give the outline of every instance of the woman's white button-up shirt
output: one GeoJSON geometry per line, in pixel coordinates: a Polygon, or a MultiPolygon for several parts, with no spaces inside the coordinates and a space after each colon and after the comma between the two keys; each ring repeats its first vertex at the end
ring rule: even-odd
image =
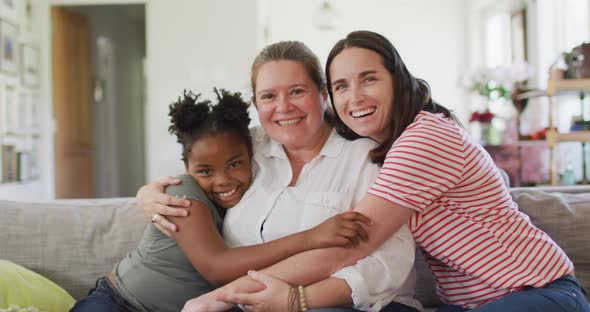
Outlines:
{"type": "MultiPolygon", "coordinates": [[[[251,128],[254,148],[255,178],[250,188],[236,206],[228,210],[224,220],[223,236],[230,248],[261,243],[283,237],[315,226],[336,214],[343,212],[357,204],[375,180],[379,172],[380,168],[369,160],[368,153],[375,145],[373,141],[366,139],[351,141],[345,140],[333,130],[318,156],[304,166],[295,186],[289,186],[292,176],[291,166],[282,145],[270,139],[261,128],[251,128]]],[[[333,276],[346,280],[352,291],[352,298],[357,309],[378,311],[390,302],[395,301],[421,309],[420,304],[413,298],[415,283],[414,261],[415,244],[408,227],[404,226],[373,253],[356,264],[336,272],[333,276]]]]}

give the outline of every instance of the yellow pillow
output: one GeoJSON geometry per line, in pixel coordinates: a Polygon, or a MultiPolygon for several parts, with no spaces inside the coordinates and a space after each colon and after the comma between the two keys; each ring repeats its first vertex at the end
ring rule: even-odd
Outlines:
{"type": "Polygon", "coordinates": [[[11,304],[23,307],[35,307],[42,311],[53,312],[60,312],[67,311],[73,306],[75,302],[74,298],[63,289],[56,284],[42,276],[21,266],[6,260],[0,260],[0,309],[7,309],[11,304]]]}

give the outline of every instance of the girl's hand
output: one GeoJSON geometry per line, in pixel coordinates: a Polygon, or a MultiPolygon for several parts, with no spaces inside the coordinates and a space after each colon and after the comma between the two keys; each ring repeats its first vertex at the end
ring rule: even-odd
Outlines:
{"type": "Polygon", "coordinates": [[[348,211],[334,216],[328,219],[322,223],[308,230],[309,240],[307,241],[311,242],[313,248],[344,247],[352,247],[356,246],[362,241],[368,241],[368,234],[364,227],[371,225],[371,220],[363,214],[353,211],[348,211]]]}
{"type": "Polygon", "coordinates": [[[209,293],[205,294],[198,297],[190,300],[186,302],[181,312],[222,312],[227,311],[233,308],[234,304],[224,302],[216,300],[216,295],[214,291],[209,293]]]}
{"type": "Polygon", "coordinates": [[[253,271],[249,271],[248,276],[254,280],[264,285],[264,289],[255,293],[240,293],[232,291],[226,292],[222,292],[217,295],[217,300],[234,304],[240,304],[249,312],[282,311],[290,311],[289,306],[288,297],[291,286],[283,281],[270,275],[261,272],[253,271]]]}
{"type": "Polygon", "coordinates": [[[136,197],[138,202],[138,206],[143,210],[145,216],[152,221],[157,228],[170,238],[172,232],[177,232],[177,226],[166,219],[164,216],[188,216],[188,210],[178,207],[186,207],[190,206],[190,201],[186,199],[178,198],[164,193],[165,186],[179,184],[180,180],[170,176],[161,178],[149,184],[142,186],[137,193],[136,197]]]}

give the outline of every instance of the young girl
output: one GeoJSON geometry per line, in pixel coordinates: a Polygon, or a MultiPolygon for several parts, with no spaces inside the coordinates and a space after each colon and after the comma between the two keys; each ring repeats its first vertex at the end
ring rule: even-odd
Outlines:
{"type": "Polygon", "coordinates": [[[335,216],[312,229],[262,244],[237,248],[227,248],[220,234],[224,212],[238,203],[243,196],[248,196],[248,189],[252,182],[252,141],[248,128],[250,120],[247,110],[248,105],[242,100],[239,93],[215,90],[218,103],[213,107],[209,101],[199,101],[199,95],[195,96],[189,92],[170,106],[171,125],[169,131],[177,136],[177,140],[182,146],[182,157],[187,174],[179,176],[182,184],[166,187],[166,193],[187,198],[191,201],[188,217],[172,218],[180,229],[172,234],[172,239],[161,233],[153,224],[149,224],[137,249],[117,264],[108,276],[97,280],[96,287],[90,291],[89,296],[77,302],[71,311],[180,311],[187,300],[208,292],[245,274],[251,269],[263,268],[299,252],[317,248],[336,246],[353,246],[366,239],[366,232],[360,224],[368,224],[369,220],[362,215],[354,212],[346,212],[335,216]]]}

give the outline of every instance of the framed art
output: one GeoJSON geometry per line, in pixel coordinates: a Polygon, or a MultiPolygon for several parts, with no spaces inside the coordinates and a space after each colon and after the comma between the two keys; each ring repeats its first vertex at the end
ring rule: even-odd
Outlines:
{"type": "Polygon", "coordinates": [[[34,133],[38,133],[40,130],[40,117],[39,112],[40,100],[40,96],[38,92],[32,92],[29,96],[29,103],[28,101],[29,107],[28,111],[29,115],[29,126],[33,131],[34,133]]]}
{"type": "Polygon", "coordinates": [[[20,17],[19,20],[20,20],[21,34],[26,33],[31,33],[34,31],[33,26],[33,22],[36,11],[36,5],[33,4],[32,0],[19,0],[20,7],[18,9],[20,17]]]}
{"type": "Polygon", "coordinates": [[[27,130],[31,128],[30,123],[30,93],[25,91],[21,91],[18,96],[17,113],[18,118],[16,125],[16,129],[22,131],[26,129],[27,130]]]}
{"type": "Polygon", "coordinates": [[[0,118],[1,116],[0,122],[4,125],[2,129],[4,133],[10,134],[15,133],[17,127],[18,119],[18,105],[17,101],[16,88],[10,85],[3,85],[1,92],[2,112],[0,112],[0,118]]]}
{"type": "Polygon", "coordinates": [[[4,95],[4,85],[0,83],[0,136],[7,132],[6,125],[6,119],[7,121],[6,112],[6,105],[4,95]]]}
{"type": "Polygon", "coordinates": [[[22,0],[0,0],[0,18],[16,22],[18,19],[18,2],[22,0]]]}
{"type": "Polygon", "coordinates": [[[17,160],[18,169],[17,171],[18,175],[17,177],[18,181],[26,181],[31,179],[31,172],[30,174],[31,166],[31,154],[28,152],[17,152],[17,160]]]}
{"type": "Polygon", "coordinates": [[[39,53],[38,49],[30,45],[23,45],[21,51],[22,52],[21,59],[21,77],[23,85],[34,87],[38,86],[39,82],[39,53]]]}
{"type": "Polygon", "coordinates": [[[29,179],[38,179],[40,176],[40,172],[39,163],[40,155],[41,143],[39,138],[37,137],[38,138],[33,137],[31,148],[30,158],[29,179]]]}
{"type": "Polygon", "coordinates": [[[0,70],[5,72],[10,73],[16,74],[18,69],[17,54],[17,27],[4,21],[0,21],[0,70]]]}
{"type": "Polygon", "coordinates": [[[16,149],[14,145],[5,145],[7,144],[1,146],[2,162],[2,182],[16,182],[18,178],[18,162],[16,149]]]}

